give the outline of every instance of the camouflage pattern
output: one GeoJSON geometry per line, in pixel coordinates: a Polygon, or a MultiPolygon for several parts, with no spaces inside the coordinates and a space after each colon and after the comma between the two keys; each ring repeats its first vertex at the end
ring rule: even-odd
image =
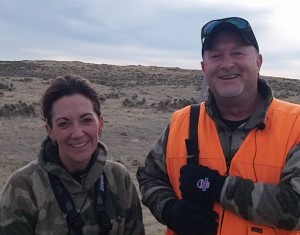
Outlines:
{"type": "MultiPolygon", "coordinates": [[[[244,179],[237,176],[229,176],[226,181],[222,190],[221,201],[222,207],[231,211],[247,220],[263,225],[267,225],[287,230],[300,230],[300,142],[296,146],[289,150],[286,163],[282,171],[279,185],[274,185],[259,183],[255,183],[250,180],[244,179]]],[[[164,224],[163,217],[163,209],[167,202],[172,199],[177,198],[172,188],[167,174],[166,163],[166,150],[170,125],[168,125],[161,135],[148,155],[144,166],[139,167],[137,175],[142,196],[142,201],[151,211],[157,220],[164,224]]],[[[221,120],[220,114],[218,113],[214,99],[210,91],[205,104],[206,110],[208,114],[216,123],[219,136],[228,167],[230,166],[231,160],[243,142],[250,130],[257,127],[258,124],[264,122],[267,117],[267,113],[268,107],[273,99],[273,94],[269,85],[263,80],[259,78],[258,89],[264,100],[246,123],[239,126],[237,130],[231,132],[221,120]]],[[[299,135],[300,140],[300,125],[295,125],[294,129],[299,135]]],[[[300,115],[298,121],[300,120],[300,115]]]]}
{"type": "Polygon", "coordinates": [[[145,234],[142,218],[141,207],[137,192],[128,172],[124,166],[116,162],[107,160],[107,151],[105,145],[100,142],[98,145],[99,153],[90,169],[82,178],[81,183],[77,181],[59,164],[47,160],[55,157],[56,155],[50,140],[46,139],[43,143],[37,160],[18,170],[11,175],[2,191],[0,201],[0,235],[31,235],[36,234],[43,235],[68,234],[68,227],[63,214],[57,202],[49,181],[48,171],[59,177],[66,188],[70,193],[78,212],[81,211],[86,224],[83,228],[83,234],[88,235],[98,235],[101,231],[97,222],[94,205],[94,185],[104,170],[107,177],[108,185],[105,207],[113,225],[110,235],[130,235],[134,234],[141,235],[145,234]]]}

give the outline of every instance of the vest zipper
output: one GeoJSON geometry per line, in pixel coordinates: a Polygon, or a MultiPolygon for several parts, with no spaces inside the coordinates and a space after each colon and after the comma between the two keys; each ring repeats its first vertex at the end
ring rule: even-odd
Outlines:
{"type": "Polygon", "coordinates": [[[222,229],[224,217],[225,211],[226,210],[222,208],[222,214],[221,218],[220,229],[219,228],[220,234],[218,235],[222,235],[222,229]]]}
{"type": "Polygon", "coordinates": [[[231,153],[232,137],[232,133],[231,131],[227,132],[229,133],[229,136],[228,145],[225,158],[226,164],[226,171],[225,175],[227,176],[229,175],[229,171],[231,162],[231,153]]]}

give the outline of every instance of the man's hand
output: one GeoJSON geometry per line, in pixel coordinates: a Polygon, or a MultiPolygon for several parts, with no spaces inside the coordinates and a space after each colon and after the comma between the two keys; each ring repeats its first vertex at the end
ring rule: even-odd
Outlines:
{"type": "Polygon", "coordinates": [[[175,199],[169,202],[168,202],[163,212],[163,219],[167,226],[171,229],[178,235],[213,235],[217,234],[218,223],[217,222],[218,214],[214,211],[213,211],[212,207],[209,207],[184,200],[177,200],[175,199]]]}
{"type": "Polygon", "coordinates": [[[181,176],[180,177],[180,188],[182,195],[183,199],[199,203],[218,202],[220,201],[221,191],[225,181],[226,177],[219,174],[217,170],[212,170],[206,166],[198,165],[184,165],[180,171],[181,176]]]}

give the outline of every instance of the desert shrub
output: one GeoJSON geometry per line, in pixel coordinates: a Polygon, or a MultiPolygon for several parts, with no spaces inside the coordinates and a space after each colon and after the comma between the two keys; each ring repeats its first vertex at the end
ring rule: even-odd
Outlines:
{"type": "Polygon", "coordinates": [[[180,99],[176,99],[176,98],[172,100],[173,99],[168,98],[168,99],[163,100],[157,103],[152,103],[150,107],[160,111],[172,111],[177,110],[189,105],[198,103],[196,99],[193,98],[189,99],[184,99],[186,98],[180,99]]]}
{"type": "Polygon", "coordinates": [[[113,99],[119,99],[121,95],[120,92],[114,92],[116,91],[109,93],[108,94],[104,94],[107,99],[110,99],[108,98],[113,99]]]}
{"type": "Polygon", "coordinates": [[[105,95],[99,95],[99,99],[102,104],[106,99],[105,95]]]}
{"type": "Polygon", "coordinates": [[[147,108],[146,105],[146,100],[144,97],[142,100],[138,100],[136,95],[135,97],[135,95],[130,98],[131,99],[125,98],[127,99],[123,100],[122,105],[124,107],[132,107],[139,108],[137,107],[143,108],[147,108]]]}
{"type": "Polygon", "coordinates": [[[31,116],[35,116],[36,112],[35,113],[35,108],[33,104],[28,104],[22,101],[17,102],[19,103],[11,104],[5,104],[2,106],[0,106],[0,117],[6,117],[10,118],[13,116],[22,116],[26,117],[31,116]]]}
{"type": "Polygon", "coordinates": [[[132,107],[137,108],[150,108],[148,107],[155,109],[159,111],[163,111],[167,112],[177,110],[189,105],[198,103],[196,99],[193,98],[189,99],[184,99],[186,98],[180,99],[182,98],[178,99],[177,98],[173,99],[169,98],[162,100],[157,103],[153,103],[149,106],[147,103],[145,98],[140,99],[139,100],[137,95],[135,93],[131,98],[127,98],[123,100],[122,105],[123,107],[127,107],[132,108],[132,107]]]}
{"type": "Polygon", "coordinates": [[[23,82],[27,83],[28,82],[32,82],[34,80],[31,78],[25,77],[23,80],[23,82]]]}
{"type": "Polygon", "coordinates": [[[4,90],[11,91],[15,89],[14,84],[13,83],[7,84],[1,83],[0,81],[0,90],[4,90]]]}
{"type": "Polygon", "coordinates": [[[101,103],[102,102],[103,102],[107,99],[119,99],[120,97],[125,95],[125,93],[118,91],[113,91],[107,94],[103,94],[99,95],[101,103]]]}
{"type": "Polygon", "coordinates": [[[274,92],[274,96],[280,99],[288,99],[290,97],[294,96],[296,92],[295,92],[288,90],[283,90],[281,91],[276,91],[274,92]]]}

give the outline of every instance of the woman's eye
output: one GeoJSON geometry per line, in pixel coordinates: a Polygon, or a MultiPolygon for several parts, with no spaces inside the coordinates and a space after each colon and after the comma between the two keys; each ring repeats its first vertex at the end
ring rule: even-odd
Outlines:
{"type": "Polygon", "coordinates": [[[68,125],[70,124],[67,122],[62,122],[57,125],[62,128],[69,126],[68,125]]]}
{"type": "Polygon", "coordinates": [[[88,123],[92,122],[92,119],[90,118],[86,118],[82,119],[83,124],[84,123],[88,123]]]}

